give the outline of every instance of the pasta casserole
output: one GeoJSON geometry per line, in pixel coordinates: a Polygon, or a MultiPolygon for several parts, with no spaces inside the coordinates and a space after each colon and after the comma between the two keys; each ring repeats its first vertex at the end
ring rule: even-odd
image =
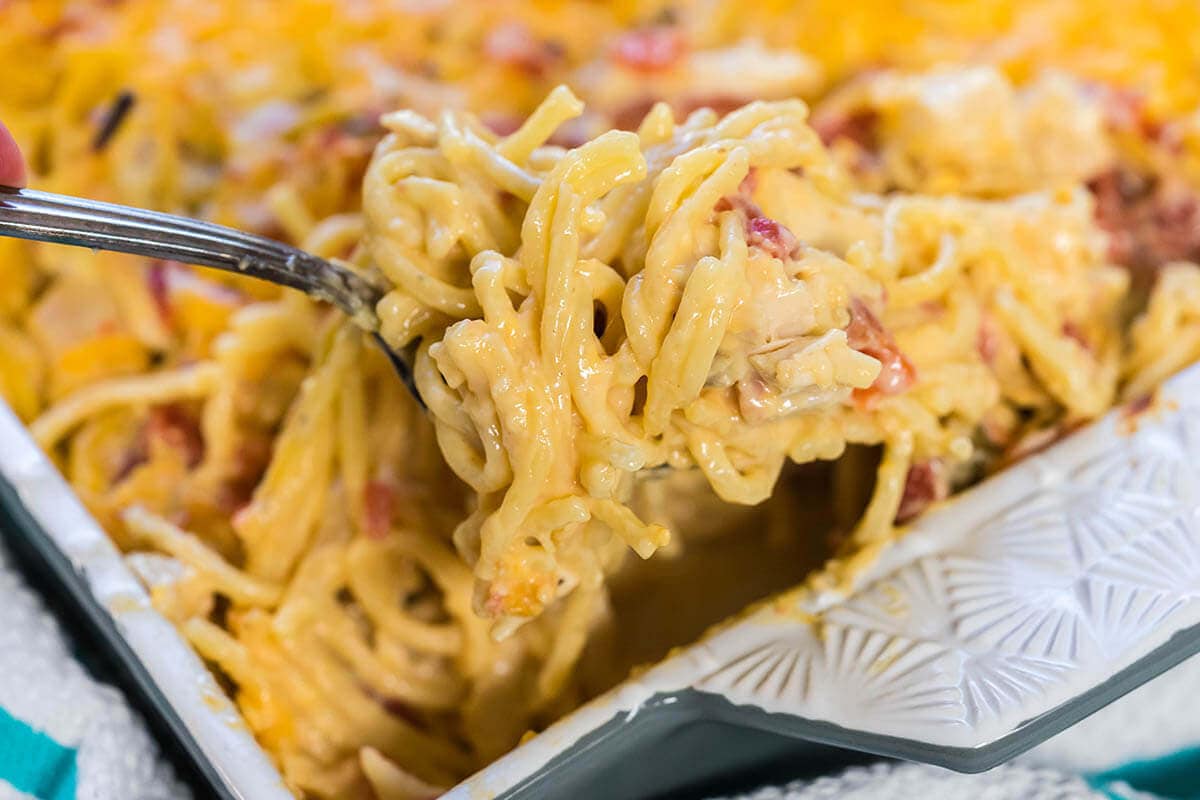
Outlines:
{"type": "Polygon", "coordinates": [[[419,404],[354,323],[317,300],[179,264],[0,239],[0,391],[123,551],[154,599],[228,689],[249,726],[299,797],[430,798],[746,601],[796,582],[831,555],[813,581],[837,581],[934,503],[1045,446],[1123,401],[1144,408],[1161,380],[1200,356],[1200,93],[1187,38],[1200,12],[1187,3],[935,2],[884,4],[680,2],[294,3],[71,2],[0,3],[0,58],[8,59],[0,116],[22,142],[37,187],[203,217],[286,240],[357,270],[387,290],[376,311],[387,344],[413,357],[419,404]]]}

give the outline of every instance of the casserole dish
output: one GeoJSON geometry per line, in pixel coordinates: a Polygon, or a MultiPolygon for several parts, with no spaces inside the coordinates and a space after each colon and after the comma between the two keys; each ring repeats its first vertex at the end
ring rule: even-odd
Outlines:
{"type": "MultiPolygon", "coordinates": [[[[1148,405],[1116,409],[1101,420],[925,515],[905,535],[857,564],[833,564],[805,586],[761,604],[577,710],[450,791],[449,797],[523,798],[568,791],[578,796],[649,796],[754,765],[785,762],[801,773],[806,759],[827,764],[849,757],[829,746],[934,763],[965,772],[985,770],[1035,745],[1200,650],[1200,478],[1192,464],[1200,444],[1195,397],[1200,387],[1200,370],[1193,366],[1167,382],[1148,405]],[[661,765],[691,753],[688,774],[671,777],[661,765]],[[718,738],[722,755],[697,768],[695,752],[708,752],[718,738]],[[779,736],[804,740],[797,747],[779,736]]],[[[17,536],[40,553],[65,591],[71,591],[140,687],[215,793],[224,797],[283,798],[291,795],[208,671],[168,622],[150,608],[146,594],[106,537],[6,407],[0,411],[0,496],[17,536]]]]}

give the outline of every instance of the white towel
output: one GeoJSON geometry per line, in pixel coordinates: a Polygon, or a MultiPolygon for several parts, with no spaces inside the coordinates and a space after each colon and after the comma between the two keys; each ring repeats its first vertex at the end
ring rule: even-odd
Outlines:
{"type": "Polygon", "coordinates": [[[853,768],[837,776],[825,777],[809,782],[799,782],[783,787],[768,787],[744,796],[744,800],[951,800],[956,797],[974,800],[1090,800],[1106,796],[1092,789],[1082,778],[1053,770],[1014,765],[1006,765],[979,775],[964,775],[937,768],[914,764],[881,765],[853,768]]]}
{"type": "MultiPolygon", "coordinates": [[[[6,547],[0,546],[0,706],[12,717],[73,753],[78,800],[185,800],[192,795],[175,777],[169,764],[163,760],[142,719],[132,711],[120,691],[96,681],[72,655],[58,623],[16,570],[6,547]]],[[[20,737],[10,735],[0,746],[3,757],[22,758],[20,737]]],[[[0,779],[0,798],[27,798],[32,797],[0,779]]]]}

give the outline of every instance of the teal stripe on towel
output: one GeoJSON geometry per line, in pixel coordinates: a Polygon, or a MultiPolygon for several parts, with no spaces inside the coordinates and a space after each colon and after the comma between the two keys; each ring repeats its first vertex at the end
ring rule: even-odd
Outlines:
{"type": "Polygon", "coordinates": [[[0,708],[0,778],[18,790],[43,800],[75,800],[77,780],[76,750],[62,745],[0,708]]]}
{"type": "Polygon", "coordinates": [[[1089,782],[1097,788],[1116,798],[1127,797],[1121,791],[1122,784],[1137,791],[1173,800],[1200,800],[1200,747],[1192,747],[1163,757],[1132,762],[1106,771],[1088,776],[1089,782]]]}

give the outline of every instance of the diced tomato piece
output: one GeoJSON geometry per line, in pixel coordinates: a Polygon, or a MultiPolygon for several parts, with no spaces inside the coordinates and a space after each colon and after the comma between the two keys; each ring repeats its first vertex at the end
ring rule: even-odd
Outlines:
{"type": "Polygon", "coordinates": [[[741,183],[738,194],[723,197],[714,205],[714,211],[719,212],[734,210],[741,212],[745,219],[747,242],[750,246],[759,248],[776,258],[782,260],[795,259],[800,249],[800,242],[787,227],[778,221],[765,215],[759,206],[749,199],[755,185],[756,177],[752,169],[741,183]]]}
{"type": "Polygon", "coordinates": [[[871,387],[854,391],[854,399],[863,407],[872,408],[881,395],[894,395],[906,391],[916,380],[916,369],[897,346],[895,340],[861,299],[853,298],[850,308],[850,322],[846,329],[848,344],[854,349],[879,360],[882,366],[880,373],[871,387]]]}
{"type": "Polygon", "coordinates": [[[272,454],[272,440],[266,436],[252,435],[241,439],[233,455],[233,462],[230,472],[218,486],[216,495],[213,500],[214,507],[232,517],[249,506],[255,489],[261,479],[272,454]]]}
{"type": "Polygon", "coordinates": [[[243,304],[246,299],[241,293],[225,285],[199,276],[189,267],[176,261],[157,261],[152,263],[146,275],[147,287],[163,320],[168,323],[172,322],[178,312],[179,296],[183,294],[193,295],[213,304],[232,308],[243,304]]]}
{"type": "Polygon", "coordinates": [[[676,28],[669,26],[654,26],[626,33],[616,39],[611,50],[611,58],[620,65],[632,70],[645,73],[659,72],[671,69],[681,61],[687,50],[687,41],[682,32],[676,28]]]}
{"type": "Polygon", "coordinates": [[[392,485],[383,481],[373,480],[368,482],[365,488],[364,504],[365,508],[365,532],[368,537],[374,539],[381,539],[386,537],[390,530],[396,495],[392,485]]]}
{"type": "Polygon", "coordinates": [[[1152,272],[1169,262],[1177,260],[1195,260],[1200,258],[1200,203],[1195,192],[1179,180],[1142,175],[1129,169],[1117,168],[1094,179],[1088,184],[1095,197],[1095,213],[1097,224],[1109,234],[1110,250],[1109,257],[1115,262],[1143,272],[1152,272]]]}
{"type": "Polygon", "coordinates": [[[248,507],[254,491],[254,484],[247,481],[234,480],[224,482],[218,485],[212,500],[212,506],[216,509],[232,519],[238,516],[239,512],[248,507]]]}
{"type": "Polygon", "coordinates": [[[795,258],[799,250],[799,242],[788,228],[772,218],[760,216],[748,220],[748,243],[752,246],[757,246],[776,258],[786,260],[795,258]]]}
{"type": "Polygon", "coordinates": [[[198,421],[179,405],[175,404],[152,406],[145,428],[145,436],[149,444],[159,443],[181,453],[188,467],[195,467],[201,460],[204,453],[204,442],[198,421]]]}
{"type": "Polygon", "coordinates": [[[198,421],[176,404],[152,406],[147,418],[113,472],[112,483],[116,485],[129,477],[135,469],[148,461],[155,447],[164,447],[181,453],[185,464],[190,468],[194,467],[203,459],[204,443],[198,421]]]}
{"type": "Polygon", "coordinates": [[[984,316],[980,321],[976,341],[976,347],[979,354],[984,363],[990,366],[994,364],[999,346],[998,336],[993,323],[988,317],[984,316]]]}
{"type": "Polygon", "coordinates": [[[949,496],[949,483],[943,463],[937,458],[911,465],[906,478],[905,487],[895,520],[899,525],[909,521],[920,515],[928,506],[949,496]]]}
{"type": "Polygon", "coordinates": [[[168,262],[156,261],[149,266],[145,277],[147,288],[154,302],[156,310],[164,323],[171,325],[171,308],[168,290],[167,272],[169,268],[168,262]]]}

